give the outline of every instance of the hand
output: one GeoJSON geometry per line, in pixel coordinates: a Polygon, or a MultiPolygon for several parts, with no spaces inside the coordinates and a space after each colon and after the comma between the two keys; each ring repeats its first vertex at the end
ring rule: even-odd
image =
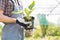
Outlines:
{"type": "Polygon", "coordinates": [[[29,26],[25,28],[27,29],[25,30],[29,30],[34,29],[34,25],[33,27],[34,23],[34,20],[35,18],[31,16],[31,19],[29,21],[26,17],[22,17],[26,20],[25,21],[29,23],[29,26]]]}
{"type": "Polygon", "coordinates": [[[29,25],[29,23],[28,22],[24,22],[26,21],[22,18],[17,18],[16,23],[22,26],[26,29],[29,25]]]}

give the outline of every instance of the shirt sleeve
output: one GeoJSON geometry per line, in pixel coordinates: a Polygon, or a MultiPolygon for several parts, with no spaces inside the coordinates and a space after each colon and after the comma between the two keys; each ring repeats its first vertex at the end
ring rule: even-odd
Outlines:
{"type": "Polygon", "coordinates": [[[5,1],[4,0],[0,0],[0,9],[3,10],[4,10],[5,6],[5,1]]]}

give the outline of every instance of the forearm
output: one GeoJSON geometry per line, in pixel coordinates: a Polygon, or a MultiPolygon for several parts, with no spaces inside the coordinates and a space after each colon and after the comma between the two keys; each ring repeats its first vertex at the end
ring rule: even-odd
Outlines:
{"type": "Polygon", "coordinates": [[[14,18],[8,17],[4,15],[0,15],[0,22],[9,23],[16,23],[16,19],[14,18]]]}

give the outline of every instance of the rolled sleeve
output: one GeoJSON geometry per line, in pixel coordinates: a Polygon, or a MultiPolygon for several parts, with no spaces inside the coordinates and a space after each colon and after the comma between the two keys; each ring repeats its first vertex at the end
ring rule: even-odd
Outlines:
{"type": "Polygon", "coordinates": [[[4,10],[5,6],[5,1],[1,0],[0,1],[0,9],[3,10],[4,10]]]}

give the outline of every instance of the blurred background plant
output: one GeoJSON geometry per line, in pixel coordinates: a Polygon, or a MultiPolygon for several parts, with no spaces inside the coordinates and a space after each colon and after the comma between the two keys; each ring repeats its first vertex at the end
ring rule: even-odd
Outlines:
{"type": "Polygon", "coordinates": [[[51,24],[53,23],[49,24],[49,26],[46,32],[46,35],[55,36],[60,36],[60,26],[59,26],[55,24],[51,24]]]}
{"type": "Polygon", "coordinates": [[[60,26],[57,25],[52,23],[49,23],[49,26],[46,32],[46,37],[44,39],[40,37],[42,37],[42,31],[40,26],[37,26],[33,33],[31,37],[26,37],[26,39],[24,40],[41,40],[39,39],[48,40],[60,40],[60,26]]]}
{"type": "Polygon", "coordinates": [[[0,23],[0,37],[2,34],[2,28],[3,28],[5,24],[1,22],[0,23]]]}

